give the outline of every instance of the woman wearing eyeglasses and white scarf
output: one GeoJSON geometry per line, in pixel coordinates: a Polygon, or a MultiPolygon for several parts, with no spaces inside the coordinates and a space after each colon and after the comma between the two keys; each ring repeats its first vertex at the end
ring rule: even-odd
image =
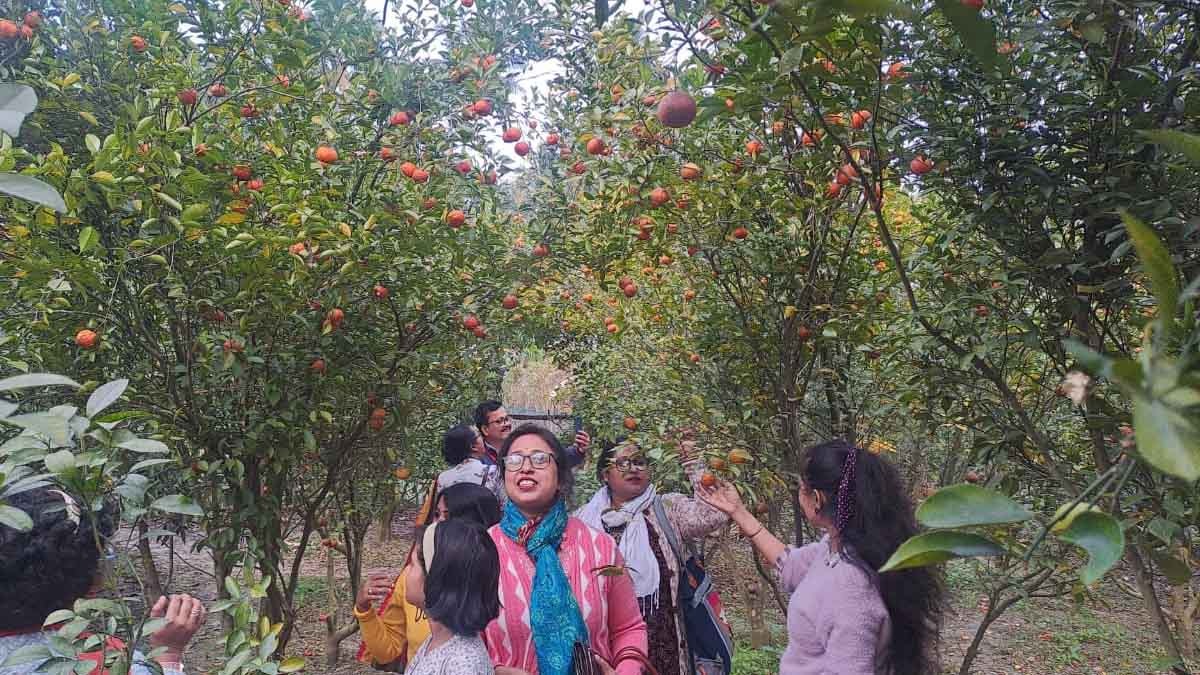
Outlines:
{"type": "Polygon", "coordinates": [[[574,515],[586,524],[615,538],[630,574],[641,611],[647,625],[651,661],[660,675],[691,675],[685,628],[678,609],[679,563],[671,548],[665,528],[672,528],[677,542],[700,538],[728,524],[728,516],[699,499],[703,463],[692,456],[692,442],[681,443],[681,459],[694,488],[693,496],[676,493],[658,494],[645,454],[636,444],[621,439],[605,447],[597,463],[597,475],[603,487],[574,515]],[[667,522],[660,522],[653,503],[660,498],[667,522]]]}

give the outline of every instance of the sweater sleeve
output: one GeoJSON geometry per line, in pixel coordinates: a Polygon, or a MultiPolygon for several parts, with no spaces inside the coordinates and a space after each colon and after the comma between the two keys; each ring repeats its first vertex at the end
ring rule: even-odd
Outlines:
{"type": "Polygon", "coordinates": [[[405,573],[402,569],[396,581],[386,607],[382,614],[378,614],[373,607],[366,612],[360,612],[355,607],[353,611],[362,632],[362,638],[367,653],[373,661],[379,664],[385,664],[407,659],[407,641],[406,618],[403,604],[405,596],[405,573]]]}
{"type": "Polygon", "coordinates": [[[577,444],[572,444],[564,449],[567,460],[568,467],[572,469],[576,469],[583,464],[586,455],[578,448],[577,444]]]}
{"type": "MultiPolygon", "coordinates": [[[[611,582],[608,587],[608,623],[611,653],[616,654],[627,647],[633,647],[645,655],[649,653],[647,628],[638,605],[630,576],[625,574],[609,578],[611,582]]],[[[641,667],[636,661],[627,660],[615,665],[617,675],[641,675],[642,671],[641,667]]],[[[624,561],[618,552],[616,556],[616,565],[624,566],[624,561]]]]}
{"type": "Polygon", "coordinates": [[[691,540],[703,537],[727,524],[729,519],[725,514],[710,506],[699,497],[700,480],[703,474],[703,463],[697,460],[693,460],[684,464],[684,468],[693,486],[693,493],[691,497],[676,493],[664,495],[664,503],[668,517],[676,528],[681,540],[691,540]]]}
{"type": "Polygon", "coordinates": [[[788,546],[776,562],[776,566],[781,578],[782,587],[785,593],[789,595],[796,589],[807,574],[811,565],[821,550],[827,547],[823,540],[798,547],[788,546]]]}

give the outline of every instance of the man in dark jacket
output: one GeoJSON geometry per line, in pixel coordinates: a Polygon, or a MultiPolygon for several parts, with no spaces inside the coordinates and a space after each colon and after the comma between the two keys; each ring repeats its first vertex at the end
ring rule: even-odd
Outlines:
{"type": "MultiPolygon", "coordinates": [[[[513,429],[513,422],[501,402],[494,400],[488,400],[479,404],[474,411],[474,422],[484,440],[485,456],[482,461],[492,464],[497,464],[499,449],[513,429]]],[[[575,443],[565,449],[571,468],[575,468],[584,462],[590,442],[590,436],[580,429],[575,436],[575,443]]]]}

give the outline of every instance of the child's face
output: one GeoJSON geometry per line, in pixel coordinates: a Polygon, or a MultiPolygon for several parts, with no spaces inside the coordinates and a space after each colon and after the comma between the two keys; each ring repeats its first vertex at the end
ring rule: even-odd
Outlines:
{"type": "Polygon", "coordinates": [[[425,575],[420,556],[420,543],[414,550],[406,570],[405,599],[410,605],[421,608],[425,607],[424,585],[425,575]]]}

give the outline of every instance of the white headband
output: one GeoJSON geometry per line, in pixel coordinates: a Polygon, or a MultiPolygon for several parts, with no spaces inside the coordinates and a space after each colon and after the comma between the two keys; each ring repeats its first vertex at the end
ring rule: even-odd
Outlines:
{"type": "Polygon", "coordinates": [[[67,518],[74,524],[77,531],[81,521],[81,509],[77,502],[67,493],[63,491],[54,489],[56,490],[48,490],[48,493],[58,495],[64,500],[67,518]]]}
{"type": "Polygon", "coordinates": [[[435,531],[438,524],[435,522],[426,528],[423,535],[422,550],[422,556],[425,562],[424,568],[427,574],[432,566],[433,559],[435,552],[435,531]]]}

